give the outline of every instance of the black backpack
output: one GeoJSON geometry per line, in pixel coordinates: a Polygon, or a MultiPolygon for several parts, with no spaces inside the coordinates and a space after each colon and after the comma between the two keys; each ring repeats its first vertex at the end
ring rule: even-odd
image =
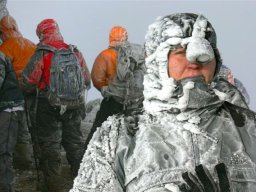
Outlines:
{"type": "Polygon", "coordinates": [[[78,59],[75,53],[75,47],[71,44],[68,49],[55,49],[54,47],[46,46],[41,46],[37,48],[40,49],[53,52],[52,62],[50,68],[50,81],[47,93],[47,97],[49,102],[52,106],[66,106],[68,109],[77,108],[84,103],[84,93],[85,87],[83,73],[78,59]]]}

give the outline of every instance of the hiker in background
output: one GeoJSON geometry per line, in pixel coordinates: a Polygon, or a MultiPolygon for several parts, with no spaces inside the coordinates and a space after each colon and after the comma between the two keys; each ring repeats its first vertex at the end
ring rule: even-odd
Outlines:
{"type": "Polygon", "coordinates": [[[57,192],[61,191],[65,184],[65,179],[61,177],[61,146],[62,144],[66,152],[66,156],[71,168],[72,177],[76,177],[83,154],[85,142],[83,136],[81,128],[81,121],[84,117],[85,113],[84,106],[85,101],[84,97],[85,89],[90,89],[90,75],[84,58],[81,52],[75,46],[66,44],[64,41],[56,21],[52,19],[45,19],[37,25],[36,33],[40,41],[34,54],[24,70],[22,74],[25,90],[29,91],[32,89],[37,89],[37,97],[35,105],[36,117],[36,133],[38,144],[40,148],[39,160],[41,169],[43,173],[46,187],[49,192],[57,192]]]}
{"type": "Polygon", "coordinates": [[[17,139],[18,119],[17,112],[22,111],[24,102],[22,93],[19,87],[16,75],[15,75],[11,61],[7,58],[0,51],[0,113],[0,192],[11,192],[15,191],[14,188],[14,180],[15,176],[13,168],[13,155],[17,139]]]}
{"type": "MultiPolygon", "coordinates": [[[[21,72],[34,52],[36,48],[35,44],[29,40],[23,37],[18,28],[18,26],[15,20],[12,16],[8,15],[3,17],[0,21],[0,37],[3,42],[0,46],[0,51],[4,53],[4,55],[10,59],[13,65],[13,67],[19,82],[21,82],[21,72]]],[[[24,110],[20,111],[17,111],[18,117],[18,133],[17,144],[15,149],[14,158],[14,168],[25,170],[31,168],[32,164],[31,151],[32,151],[31,140],[26,119],[26,114],[24,110]]]]}
{"type": "MultiPolygon", "coordinates": [[[[145,45],[146,54],[145,63],[148,72],[144,75],[144,98],[142,110],[128,116],[120,115],[109,117],[95,133],[88,147],[81,164],[77,177],[74,181],[72,192],[84,191],[89,192],[97,191],[140,192],[189,192],[193,191],[202,192],[219,191],[232,192],[236,191],[251,192],[256,190],[256,121],[254,112],[245,107],[238,106],[224,100],[225,92],[220,91],[218,85],[222,80],[217,78],[222,61],[217,44],[217,36],[211,23],[204,16],[191,13],[178,13],[160,17],[148,27],[145,45]],[[206,167],[210,172],[205,172],[206,167]]],[[[223,81],[221,85],[229,85],[228,81],[223,81]]]]}
{"type": "Polygon", "coordinates": [[[93,66],[91,74],[93,83],[96,88],[100,91],[103,97],[100,107],[99,111],[97,112],[95,120],[86,141],[86,146],[87,146],[97,128],[110,116],[121,112],[125,112],[142,107],[143,95],[143,78],[145,70],[144,59],[144,50],[142,46],[128,42],[128,36],[127,32],[125,28],[120,26],[114,26],[111,30],[109,36],[109,47],[101,52],[96,58],[93,66]]]}
{"type": "Polygon", "coordinates": [[[242,98],[240,96],[236,97],[236,94],[234,93],[229,93],[231,101],[229,102],[235,103],[244,107],[250,103],[250,98],[248,93],[246,89],[242,83],[239,79],[235,78],[231,70],[227,66],[223,65],[222,65],[220,69],[220,71],[218,75],[219,78],[222,78],[226,80],[232,85],[236,87],[239,91],[239,94],[242,94],[243,98],[242,96],[243,100],[242,101],[240,100],[237,101],[237,98],[242,98]]]}

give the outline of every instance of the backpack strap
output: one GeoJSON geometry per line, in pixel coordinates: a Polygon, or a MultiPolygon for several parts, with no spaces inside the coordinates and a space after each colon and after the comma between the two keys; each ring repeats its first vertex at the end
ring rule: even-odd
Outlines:
{"type": "Polygon", "coordinates": [[[55,52],[57,49],[51,46],[45,45],[41,45],[37,46],[37,51],[42,50],[50,51],[51,52],[55,52]]]}
{"type": "Polygon", "coordinates": [[[141,108],[136,108],[138,109],[130,110],[125,112],[123,117],[125,122],[126,122],[124,126],[125,126],[127,131],[128,135],[134,136],[139,129],[139,124],[140,114],[141,116],[144,112],[145,111],[141,108]]]}
{"type": "Polygon", "coordinates": [[[69,49],[73,52],[79,52],[79,49],[78,51],[77,46],[70,44],[69,45],[69,49]]]}
{"type": "MultiPolygon", "coordinates": [[[[47,45],[38,45],[36,51],[44,51],[51,52],[55,52],[57,49],[51,46],[47,45]]],[[[49,88],[49,86],[43,77],[42,79],[47,89],[49,88]]],[[[42,52],[43,58],[45,56],[45,52],[42,52]]],[[[37,96],[38,98],[38,93],[37,96]]]]}
{"type": "Polygon", "coordinates": [[[245,123],[244,124],[245,120],[245,115],[244,117],[243,113],[245,114],[249,114],[250,112],[250,111],[246,109],[239,106],[237,106],[233,104],[226,101],[225,101],[223,105],[224,105],[225,108],[229,111],[234,122],[236,126],[241,127],[243,127],[245,123]]]}
{"type": "MultiPolygon", "coordinates": [[[[55,48],[51,46],[47,45],[38,45],[37,48],[37,50],[44,50],[54,52],[58,50],[58,49],[55,48]]],[[[68,50],[69,49],[74,52],[78,52],[79,51],[75,45],[69,44],[68,50]]]]}

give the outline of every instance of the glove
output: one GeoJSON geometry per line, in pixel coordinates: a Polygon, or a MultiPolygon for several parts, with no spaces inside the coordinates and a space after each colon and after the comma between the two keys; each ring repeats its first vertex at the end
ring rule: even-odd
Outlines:
{"type": "Polygon", "coordinates": [[[101,89],[101,94],[103,97],[107,97],[108,96],[107,91],[108,93],[108,86],[103,86],[101,89]]]}
{"type": "Polygon", "coordinates": [[[227,172],[227,169],[224,163],[221,163],[215,166],[215,170],[216,170],[219,182],[217,184],[214,180],[207,169],[201,164],[195,168],[196,174],[196,176],[191,173],[187,172],[183,173],[182,176],[186,184],[184,183],[179,186],[181,192],[231,192],[230,185],[227,172]]]}

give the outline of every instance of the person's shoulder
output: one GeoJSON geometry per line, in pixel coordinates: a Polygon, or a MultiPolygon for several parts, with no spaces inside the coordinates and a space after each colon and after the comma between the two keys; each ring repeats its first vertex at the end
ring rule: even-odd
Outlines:
{"type": "Polygon", "coordinates": [[[6,40],[0,45],[0,51],[5,52],[5,50],[9,49],[9,48],[14,46],[12,45],[16,43],[17,42],[13,39],[15,38],[10,38],[6,40]]]}
{"type": "Polygon", "coordinates": [[[23,37],[21,37],[22,39],[26,44],[27,45],[31,47],[37,48],[35,47],[37,47],[35,43],[28,39],[23,37]]]}
{"type": "Polygon", "coordinates": [[[102,133],[99,133],[104,135],[108,134],[112,134],[114,132],[119,130],[121,125],[121,121],[122,122],[124,118],[123,115],[119,114],[114,114],[116,115],[109,116],[106,121],[103,122],[101,126],[100,131],[102,133]]]}
{"type": "Polygon", "coordinates": [[[115,54],[116,52],[114,48],[106,48],[108,49],[105,49],[99,53],[102,55],[104,55],[115,54]]]}
{"type": "Polygon", "coordinates": [[[97,190],[104,191],[121,191],[119,190],[114,190],[118,187],[115,185],[119,183],[116,180],[116,174],[114,170],[113,171],[113,166],[115,162],[116,156],[116,150],[118,146],[118,140],[120,136],[119,132],[120,126],[120,120],[119,115],[115,115],[109,117],[102,125],[102,126],[97,128],[97,130],[94,134],[89,144],[81,162],[80,168],[78,172],[78,176],[75,178],[73,188],[71,191],[77,191],[82,189],[82,191],[93,191],[97,190]]]}
{"type": "MultiPolygon", "coordinates": [[[[121,126],[121,123],[123,119],[123,115],[116,114],[116,115],[109,116],[106,121],[103,122],[101,126],[97,130],[96,137],[105,138],[105,137],[109,137],[110,135],[114,135],[114,132],[118,132],[121,126]]],[[[117,139],[112,137],[111,139],[117,139]]],[[[104,140],[101,139],[102,143],[104,140]]]]}
{"type": "Polygon", "coordinates": [[[144,50],[144,46],[140,44],[136,43],[130,43],[131,48],[136,50],[140,50],[140,51],[144,50]]]}
{"type": "Polygon", "coordinates": [[[116,58],[116,53],[115,49],[109,48],[107,49],[105,49],[98,54],[96,58],[96,62],[98,60],[107,60],[116,58]]]}
{"type": "Polygon", "coordinates": [[[23,37],[12,37],[7,39],[6,39],[1,46],[22,46],[22,43],[27,42],[27,41],[28,40],[23,37]]]}
{"type": "Polygon", "coordinates": [[[66,44],[67,48],[71,49],[75,52],[79,52],[80,54],[80,51],[78,47],[76,45],[72,44],[66,44]]]}
{"type": "Polygon", "coordinates": [[[57,49],[52,46],[44,44],[39,44],[41,43],[37,44],[36,49],[36,50],[35,54],[37,54],[41,52],[47,52],[45,51],[49,52],[47,51],[53,52],[57,49]]]}
{"type": "Polygon", "coordinates": [[[121,124],[123,117],[119,115],[115,115],[108,117],[106,121],[104,121],[100,127],[99,126],[91,139],[86,152],[87,154],[88,155],[92,153],[99,153],[107,155],[107,156],[113,154],[117,147],[120,136],[121,124]],[[111,148],[108,147],[111,146],[111,148]]]}

